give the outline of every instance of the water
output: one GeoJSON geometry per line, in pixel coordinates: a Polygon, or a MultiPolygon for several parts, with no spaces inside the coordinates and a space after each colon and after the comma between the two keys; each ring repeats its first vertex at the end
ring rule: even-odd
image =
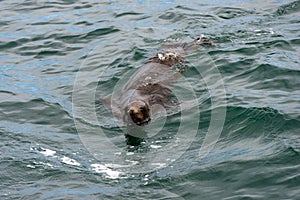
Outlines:
{"type": "Polygon", "coordinates": [[[0,1],[0,51],[0,80],[0,127],[1,141],[0,156],[1,160],[0,199],[272,199],[297,199],[300,195],[299,167],[300,137],[300,65],[300,1],[294,1],[211,1],[121,1],[41,1],[12,1],[0,1]],[[183,118],[178,110],[165,117],[161,115],[151,128],[146,144],[135,150],[125,145],[123,130],[99,101],[99,97],[119,89],[128,76],[160,48],[165,41],[190,41],[203,33],[217,42],[214,47],[202,48],[189,58],[186,64],[189,68],[185,75],[184,83],[191,86],[193,93],[188,94],[179,81],[177,95],[199,100],[187,109],[187,114],[183,118]],[[205,141],[218,142],[206,151],[200,151],[205,141]],[[226,95],[226,100],[221,98],[223,91],[226,95]]]}

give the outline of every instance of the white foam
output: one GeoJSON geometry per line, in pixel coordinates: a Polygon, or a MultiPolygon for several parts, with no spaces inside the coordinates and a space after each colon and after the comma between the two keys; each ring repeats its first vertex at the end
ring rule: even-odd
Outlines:
{"type": "Polygon", "coordinates": [[[109,168],[104,165],[98,164],[91,164],[92,170],[98,173],[106,173],[107,176],[106,177],[111,179],[115,179],[119,178],[121,174],[123,174],[122,172],[116,171],[113,170],[109,168]]]}
{"type": "Polygon", "coordinates": [[[160,168],[167,166],[167,164],[165,163],[152,163],[153,166],[158,166],[160,168]]]}
{"type": "Polygon", "coordinates": [[[34,166],[46,166],[51,168],[55,168],[54,167],[52,164],[44,162],[34,162],[33,161],[34,165],[27,165],[27,167],[32,168],[37,168],[34,166]]]}
{"type": "Polygon", "coordinates": [[[51,164],[49,163],[45,163],[41,162],[40,163],[45,165],[46,166],[51,167],[49,168],[53,168],[55,167],[51,164]]]}
{"type": "Polygon", "coordinates": [[[75,166],[80,166],[80,163],[75,160],[65,156],[61,158],[61,160],[63,163],[75,166]]]}
{"type": "Polygon", "coordinates": [[[26,167],[34,169],[36,167],[32,165],[27,164],[29,165],[26,165],[26,167]]]}
{"type": "Polygon", "coordinates": [[[151,148],[157,149],[162,147],[163,146],[157,145],[150,145],[151,148]]]}
{"type": "Polygon", "coordinates": [[[54,156],[56,153],[56,151],[48,149],[40,148],[43,150],[39,152],[45,156],[54,156]]]}

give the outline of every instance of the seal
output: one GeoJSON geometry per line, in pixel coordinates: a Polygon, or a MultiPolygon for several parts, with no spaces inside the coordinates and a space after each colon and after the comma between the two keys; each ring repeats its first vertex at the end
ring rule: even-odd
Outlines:
{"type": "MultiPolygon", "coordinates": [[[[155,113],[150,109],[153,105],[158,104],[168,109],[171,105],[172,90],[171,86],[186,70],[183,64],[186,53],[197,50],[200,46],[211,45],[213,44],[211,40],[202,35],[190,43],[166,44],[164,49],[148,59],[146,63],[134,74],[130,78],[124,86],[119,101],[117,102],[111,102],[111,95],[101,99],[104,105],[112,110],[112,112],[119,112],[122,119],[126,126],[132,129],[141,128],[147,125],[151,120],[151,116],[155,113]],[[111,105],[111,103],[118,104],[116,105],[111,105]]],[[[136,145],[135,143],[130,142],[134,136],[130,134],[125,134],[127,140],[127,144],[136,145]]],[[[138,145],[141,142],[137,142],[138,145]]]]}

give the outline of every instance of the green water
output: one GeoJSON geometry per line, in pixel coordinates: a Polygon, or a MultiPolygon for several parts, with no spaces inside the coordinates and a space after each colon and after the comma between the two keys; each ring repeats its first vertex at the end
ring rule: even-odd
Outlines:
{"type": "Polygon", "coordinates": [[[254,1],[185,1],[101,1],[13,1],[0,1],[0,164],[0,199],[299,199],[300,193],[300,47],[300,1],[254,1]],[[187,71],[174,87],[175,96],[186,102],[183,111],[174,110],[170,113],[159,116],[148,129],[148,137],[145,143],[138,148],[126,147],[123,127],[98,99],[112,92],[118,93],[130,75],[167,42],[190,41],[203,34],[215,41],[215,46],[201,48],[186,59],[187,71]],[[213,144],[205,151],[201,151],[210,138],[213,144]]]}

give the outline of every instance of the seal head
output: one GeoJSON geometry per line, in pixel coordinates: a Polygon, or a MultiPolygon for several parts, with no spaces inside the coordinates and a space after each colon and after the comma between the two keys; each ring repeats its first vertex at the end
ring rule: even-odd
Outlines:
{"type": "Polygon", "coordinates": [[[127,107],[127,113],[129,116],[131,120],[135,124],[139,126],[143,126],[148,124],[150,121],[151,120],[150,115],[150,111],[149,107],[147,103],[141,100],[137,100],[130,103],[129,104],[127,107]]]}

